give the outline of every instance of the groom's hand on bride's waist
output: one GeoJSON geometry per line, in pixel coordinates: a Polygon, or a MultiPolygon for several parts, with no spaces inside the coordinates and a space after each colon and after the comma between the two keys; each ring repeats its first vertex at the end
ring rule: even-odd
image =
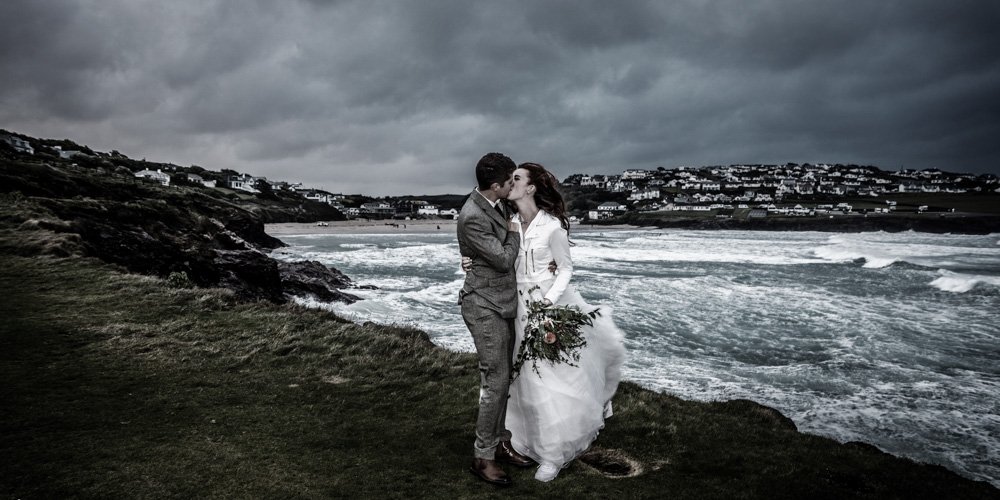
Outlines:
{"type": "MultiPolygon", "coordinates": [[[[471,271],[472,267],[472,258],[463,255],[461,262],[461,267],[463,271],[467,273],[471,271]]],[[[558,269],[558,266],[555,260],[553,260],[549,263],[548,268],[549,272],[554,275],[558,269]]]]}

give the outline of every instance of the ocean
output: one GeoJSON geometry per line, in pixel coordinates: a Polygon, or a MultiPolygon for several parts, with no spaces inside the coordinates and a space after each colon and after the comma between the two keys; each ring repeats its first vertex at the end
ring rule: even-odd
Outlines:
{"type": "MultiPolygon", "coordinates": [[[[610,312],[626,336],[627,359],[623,376],[647,388],[701,401],[747,398],[775,408],[794,420],[800,430],[842,441],[865,441],[893,454],[944,466],[969,478],[1000,484],[1000,233],[985,236],[917,233],[849,233],[661,230],[607,230],[573,227],[574,282],[586,300],[610,312]]],[[[340,270],[360,284],[377,286],[379,290],[350,290],[365,299],[350,305],[300,301],[354,319],[413,326],[426,331],[437,345],[459,351],[475,351],[455,301],[463,279],[456,236],[452,233],[399,234],[387,229],[386,234],[305,234],[280,236],[289,246],[271,254],[281,260],[316,260],[340,270]]]]}

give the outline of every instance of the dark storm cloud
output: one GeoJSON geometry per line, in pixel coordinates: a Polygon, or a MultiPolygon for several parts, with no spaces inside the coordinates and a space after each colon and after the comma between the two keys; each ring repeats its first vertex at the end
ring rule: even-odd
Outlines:
{"type": "Polygon", "coordinates": [[[460,192],[472,184],[471,166],[484,151],[503,150],[519,161],[539,160],[564,175],[576,172],[614,173],[626,168],[747,162],[824,161],[982,172],[999,170],[1000,60],[995,27],[1000,19],[1000,5],[994,2],[728,1],[619,2],[311,1],[16,1],[5,5],[0,34],[0,127],[44,137],[67,137],[100,149],[117,149],[136,157],[238,170],[325,187],[332,190],[378,194],[460,192]]]}

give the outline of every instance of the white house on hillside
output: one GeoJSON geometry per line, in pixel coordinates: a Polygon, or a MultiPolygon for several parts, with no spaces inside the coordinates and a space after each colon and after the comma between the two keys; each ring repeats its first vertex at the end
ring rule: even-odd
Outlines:
{"type": "Polygon", "coordinates": [[[135,177],[144,178],[148,178],[154,180],[158,182],[164,186],[169,186],[170,182],[170,176],[167,174],[159,170],[154,171],[147,169],[145,169],[135,173],[134,174],[135,177]]]}
{"type": "Polygon", "coordinates": [[[254,177],[247,174],[240,174],[238,175],[231,175],[226,178],[224,182],[225,187],[227,187],[231,189],[243,191],[251,193],[260,193],[255,187],[256,181],[254,177]]]}
{"type": "Polygon", "coordinates": [[[309,200],[316,201],[322,203],[330,204],[334,202],[333,194],[324,191],[318,190],[311,190],[303,193],[303,197],[309,200]]]}
{"type": "Polygon", "coordinates": [[[32,147],[29,142],[21,138],[9,135],[0,135],[0,141],[6,142],[13,147],[17,151],[26,153],[30,154],[34,154],[34,151],[32,147]]]}
{"type": "Polygon", "coordinates": [[[616,202],[605,202],[598,206],[596,210],[590,210],[587,217],[592,220],[598,220],[610,218],[625,212],[628,208],[626,206],[616,202]]]}
{"type": "Polygon", "coordinates": [[[617,202],[610,201],[600,204],[597,208],[598,211],[614,212],[616,213],[625,212],[627,209],[627,207],[617,202]]]}
{"type": "Polygon", "coordinates": [[[63,150],[62,147],[57,145],[52,147],[53,150],[57,151],[62,159],[70,159],[77,155],[84,156],[88,156],[80,151],[74,150],[63,150]]]}
{"type": "Polygon", "coordinates": [[[650,174],[649,170],[635,169],[627,169],[622,172],[621,179],[625,180],[646,179],[650,174]]]}
{"type": "Polygon", "coordinates": [[[190,173],[186,175],[189,182],[200,184],[206,187],[212,188],[216,187],[216,180],[206,180],[200,176],[196,174],[190,174],[190,173]]]}
{"type": "Polygon", "coordinates": [[[606,180],[605,176],[601,175],[595,175],[593,176],[585,175],[581,177],[580,186],[584,187],[591,186],[598,188],[605,188],[606,184],[606,180]]]}
{"type": "Polygon", "coordinates": [[[660,190],[655,188],[647,188],[643,189],[637,189],[632,191],[628,198],[630,200],[646,200],[659,199],[661,196],[660,190]]]}

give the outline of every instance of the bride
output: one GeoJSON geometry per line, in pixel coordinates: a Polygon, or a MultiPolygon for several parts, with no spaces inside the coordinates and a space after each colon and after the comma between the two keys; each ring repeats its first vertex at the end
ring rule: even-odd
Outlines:
{"type": "MultiPolygon", "coordinates": [[[[625,355],[622,332],[614,325],[606,308],[602,308],[592,327],[582,327],[587,344],[581,350],[577,366],[540,360],[536,364],[537,372],[525,365],[511,384],[505,423],[513,435],[511,442],[515,450],[540,463],[534,479],[550,482],[566,466],[589,447],[604,425],[604,419],[612,414],[611,399],[617,388],[625,355]]],[[[513,218],[521,237],[520,251],[516,261],[516,274],[519,306],[516,320],[514,352],[518,352],[524,336],[527,300],[540,300],[548,305],[576,305],[586,313],[596,308],[585,303],[570,281],[573,269],[568,236],[569,225],[564,200],[556,188],[558,183],[554,175],[537,163],[523,163],[513,174],[514,185],[507,199],[516,205],[517,213],[513,218]],[[554,276],[548,265],[553,259],[557,266],[554,276]]]]}

